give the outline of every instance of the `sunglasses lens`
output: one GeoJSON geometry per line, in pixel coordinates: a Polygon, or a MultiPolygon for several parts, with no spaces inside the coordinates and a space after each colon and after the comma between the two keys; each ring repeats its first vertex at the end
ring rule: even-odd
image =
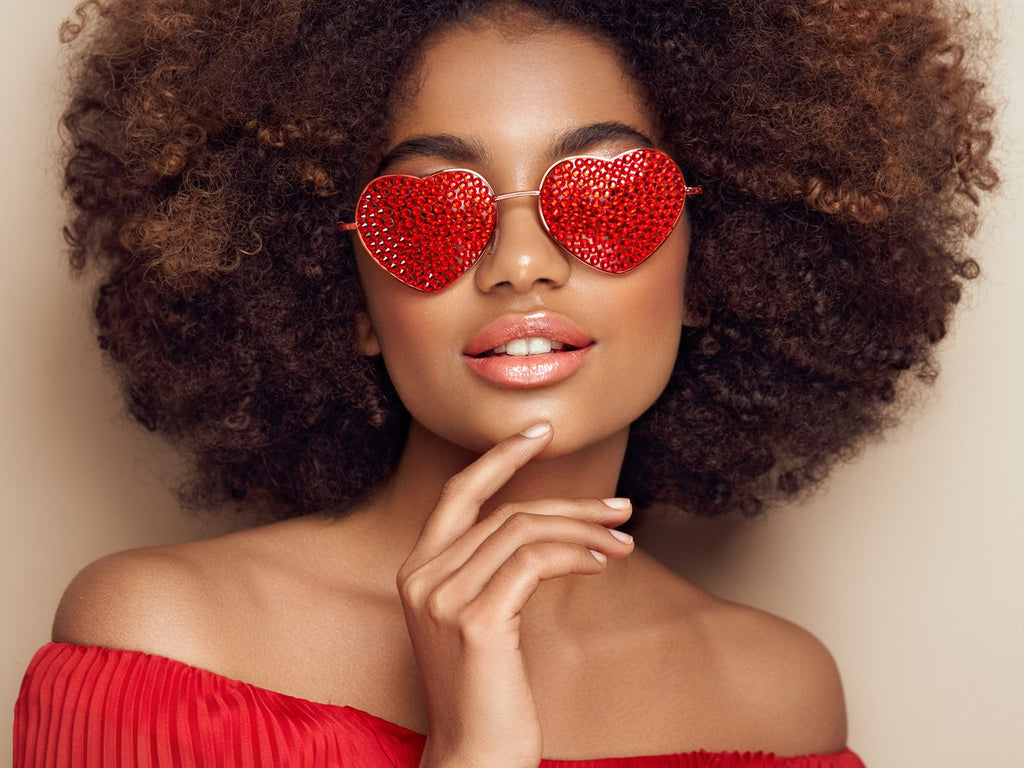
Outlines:
{"type": "Polygon", "coordinates": [[[370,182],[356,206],[356,225],[360,238],[372,257],[388,272],[409,286],[425,292],[435,292],[447,286],[471,268],[481,255],[493,232],[496,214],[493,192],[479,175],[468,171],[454,170],[441,172],[424,178],[402,175],[381,176],[370,182]]]}
{"type": "Polygon", "coordinates": [[[589,265],[609,273],[626,273],[649,257],[670,234],[682,211],[686,195],[683,175],[671,158],[657,150],[641,149],[625,153],[613,159],[593,157],[574,157],[554,165],[546,175],[541,188],[540,201],[542,216],[551,236],[567,251],[589,265]]]}

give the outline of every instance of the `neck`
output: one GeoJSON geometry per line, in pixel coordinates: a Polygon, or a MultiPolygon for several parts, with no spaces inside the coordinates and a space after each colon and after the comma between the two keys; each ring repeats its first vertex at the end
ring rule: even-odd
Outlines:
{"type": "MultiPolygon", "coordinates": [[[[395,555],[395,571],[415,543],[447,480],[477,459],[478,454],[447,441],[413,421],[400,461],[391,476],[375,495],[365,512],[395,555]]],[[[544,499],[604,498],[614,496],[628,438],[628,430],[621,431],[590,444],[577,451],[547,459],[536,459],[518,470],[511,480],[482,506],[480,516],[485,517],[503,504],[544,499]]],[[[545,585],[544,592],[552,593],[561,591],[554,582],[545,585]]]]}

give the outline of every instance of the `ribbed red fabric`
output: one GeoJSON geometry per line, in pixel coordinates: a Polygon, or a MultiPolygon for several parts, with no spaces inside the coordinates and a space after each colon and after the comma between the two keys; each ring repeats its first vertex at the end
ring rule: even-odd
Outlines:
{"type": "MultiPolygon", "coordinates": [[[[27,671],[15,709],[14,768],[332,768],[416,768],[422,751],[425,736],[353,708],[312,702],[246,684],[166,658],[137,652],[51,642],[36,653],[27,671]]],[[[544,760],[542,768],[865,768],[856,755],[847,750],[834,755],[783,757],[762,753],[722,753],[692,752],[670,755],[572,761],[544,760]]]]}

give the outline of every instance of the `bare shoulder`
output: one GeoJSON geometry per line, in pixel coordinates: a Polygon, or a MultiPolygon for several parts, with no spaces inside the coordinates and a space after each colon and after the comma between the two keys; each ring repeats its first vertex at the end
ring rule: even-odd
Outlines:
{"type": "Polygon", "coordinates": [[[69,584],[57,609],[52,632],[53,641],[137,650],[184,659],[195,656],[197,640],[196,627],[202,623],[203,601],[197,598],[206,587],[204,570],[195,556],[197,549],[209,548],[208,543],[191,544],[130,550],[106,556],[85,567],[69,584]]]}
{"type": "Polygon", "coordinates": [[[167,657],[235,678],[298,695],[334,697],[312,691],[306,680],[296,680],[289,670],[306,668],[332,650],[357,644],[350,639],[355,631],[365,629],[359,612],[377,605],[366,583],[371,572],[354,548],[340,543],[349,538],[341,523],[295,518],[186,544],[130,550],[104,557],[83,569],[70,583],[58,608],[51,636],[55,641],[139,651],[167,657]]]}
{"type": "Polygon", "coordinates": [[[837,665],[825,645],[811,633],[792,623],[759,610],[711,598],[702,622],[715,658],[719,683],[735,707],[744,713],[743,720],[758,743],[779,754],[825,754],[839,751],[846,745],[847,727],[844,695],[837,665]]]}
{"type": "Polygon", "coordinates": [[[652,639],[639,657],[643,662],[631,669],[632,677],[643,681],[635,701],[638,709],[651,691],[657,692],[658,711],[646,716],[657,720],[668,747],[680,739],[680,723],[686,723],[684,745],[687,749],[762,751],[787,756],[836,753],[846,746],[846,713],[841,681],[834,659],[820,640],[795,624],[759,610],[727,601],[706,592],[650,558],[638,558],[636,565],[638,595],[619,608],[624,612],[636,610],[627,626],[648,628],[644,635],[652,639]]]}

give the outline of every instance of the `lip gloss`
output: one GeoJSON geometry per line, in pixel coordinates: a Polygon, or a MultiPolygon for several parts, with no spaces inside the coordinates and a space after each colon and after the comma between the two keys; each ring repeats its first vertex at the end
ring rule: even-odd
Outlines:
{"type": "Polygon", "coordinates": [[[478,376],[489,383],[512,388],[525,388],[546,386],[560,382],[570,377],[581,367],[595,342],[585,332],[565,317],[553,313],[540,312],[529,315],[507,314],[492,321],[472,338],[463,352],[467,366],[478,376]],[[493,350],[515,339],[543,338],[570,348],[533,355],[487,354],[493,350]]]}
{"type": "Polygon", "coordinates": [[[572,376],[581,366],[591,346],[578,349],[527,356],[513,356],[469,357],[465,358],[470,369],[481,378],[491,383],[503,386],[517,388],[525,388],[545,386],[560,382],[572,376]]]}

